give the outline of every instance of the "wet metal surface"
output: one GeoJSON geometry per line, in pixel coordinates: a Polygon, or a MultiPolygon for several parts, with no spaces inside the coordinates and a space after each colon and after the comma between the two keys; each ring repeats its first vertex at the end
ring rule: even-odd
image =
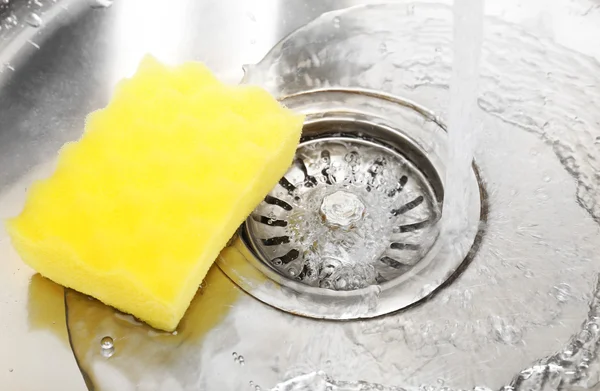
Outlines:
{"type": "MultiPolygon", "coordinates": [[[[160,334],[133,319],[74,292],[67,292],[72,348],[89,382],[101,390],[251,389],[249,383],[267,388],[293,377],[321,370],[337,379],[406,386],[424,384],[463,388],[505,385],[518,372],[574,343],[573,361],[580,371],[582,360],[595,374],[588,344],[594,342],[595,327],[582,322],[598,317],[592,300],[600,251],[597,194],[598,120],[598,75],[600,10],[595,0],[502,2],[489,0],[486,12],[524,27],[511,29],[496,20],[486,22],[485,69],[481,98],[482,128],[476,157],[489,192],[490,214],[482,249],[459,278],[425,303],[397,316],[361,322],[319,322],[278,311],[248,296],[214,267],[175,335],[160,334]],[[585,327],[584,344],[574,339],[585,327]]],[[[282,37],[326,11],[360,3],[356,1],[172,1],[168,6],[158,1],[111,1],[49,1],[0,3],[0,219],[18,213],[26,189],[33,179],[49,174],[58,147],[80,135],[86,113],[105,104],[116,81],[132,72],[142,54],[149,51],[164,61],[203,60],[228,82],[242,79],[241,64],[256,64],[282,37]]],[[[62,288],[38,276],[20,262],[0,227],[0,388],[8,390],[82,390],[86,387],[69,346],[62,288]]],[[[370,55],[390,57],[397,66],[365,68],[360,79],[345,80],[341,61],[329,63],[337,76],[325,77],[311,73],[312,65],[300,74],[302,84],[328,79],[344,86],[377,88],[409,98],[444,116],[447,98],[449,28],[447,11],[407,7],[397,40],[372,44],[370,55]]],[[[359,53],[351,50],[338,54],[347,64],[366,65],[359,53]]],[[[315,53],[307,48],[286,59],[296,66],[315,53]]],[[[548,361],[540,373],[551,373],[550,365],[564,365],[565,357],[548,361]]],[[[253,75],[269,75],[268,68],[253,75]]],[[[288,93],[301,84],[290,83],[288,93]]]]}

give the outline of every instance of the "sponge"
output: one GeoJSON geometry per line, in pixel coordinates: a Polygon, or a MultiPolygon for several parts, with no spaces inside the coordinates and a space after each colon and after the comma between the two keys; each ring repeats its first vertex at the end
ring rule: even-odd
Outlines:
{"type": "Polygon", "coordinates": [[[284,174],[291,163],[300,137],[303,118],[284,108],[263,89],[252,86],[228,86],[220,83],[206,67],[199,63],[188,63],[170,69],[149,56],[143,59],[134,77],[120,82],[108,107],[88,115],[84,134],[79,141],[66,144],[61,150],[56,169],[50,178],[35,183],[29,190],[22,214],[6,222],[14,246],[24,261],[44,276],[58,283],[94,297],[107,304],[135,316],[156,328],[171,331],[177,326],[209,268],[238,227],[284,174]]]}

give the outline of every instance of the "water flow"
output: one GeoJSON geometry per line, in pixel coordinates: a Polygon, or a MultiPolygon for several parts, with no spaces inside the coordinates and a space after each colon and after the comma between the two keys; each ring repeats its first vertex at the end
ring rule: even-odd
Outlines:
{"type": "MultiPolygon", "coordinates": [[[[518,374],[506,385],[500,388],[499,391],[529,391],[533,390],[552,391],[597,389],[600,382],[600,362],[598,358],[600,347],[600,274],[597,281],[587,317],[583,322],[579,331],[573,335],[565,346],[556,353],[539,360],[533,365],[523,370],[518,374]]],[[[279,384],[270,391],[467,391],[457,390],[440,385],[431,385],[388,387],[378,384],[359,381],[340,381],[332,378],[322,371],[318,371],[295,377],[279,384]]],[[[492,391],[488,387],[476,386],[469,391],[492,391]]]]}
{"type": "Polygon", "coordinates": [[[467,221],[465,211],[470,201],[466,190],[473,157],[474,139],[476,126],[475,121],[475,114],[477,102],[480,58],[481,52],[483,29],[483,0],[455,0],[453,9],[454,17],[453,48],[454,55],[450,85],[450,101],[448,131],[448,154],[443,211],[443,228],[446,238],[454,243],[461,243],[457,239],[467,231],[467,221]]]}

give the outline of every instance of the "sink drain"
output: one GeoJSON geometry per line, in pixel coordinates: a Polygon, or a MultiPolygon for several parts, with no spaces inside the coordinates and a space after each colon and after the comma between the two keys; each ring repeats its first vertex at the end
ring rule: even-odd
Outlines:
{"type": "Polygon", "coordinates": [[[445,131],[432,114],[412,103],[393,97],[360,90],[319,90],[283,98],[285,105],[306,115],[302,140],[290,169],[252,214],[219,258],[218,264],[239,286],[262,301],[289,312],[317,318],[346,319],[376,316],[403,308],[425,297],[447,280],[467,257],[477,234],[481,212],[480,188],[474,172],[465,187],[477,202],[465,212],[471,230],[464,235],[463,243],[446,244],[440,234],[441,207],[444,195],[445,131]]]}
{"type": "MultiPolygon", "coordinates": [[[[253,248],[262,260],[283,276],[311,286],[337,290],[354,290],[395,279],[409,270],[431,249],[437,235],[436,224],[439,218],[438,198],[426,177],[409,161],[393,150],[369,141],[340,136],[313,140],[300,144],[292,167],[277,186],[255,210],[247,224],[247,236],[253,248]]],[[[333,128],[344,128],[347,124],[330,120],[325,123],[333,128]]],[[[376,134],[377,128],[371,127],[370,132],[376,134]]]]}

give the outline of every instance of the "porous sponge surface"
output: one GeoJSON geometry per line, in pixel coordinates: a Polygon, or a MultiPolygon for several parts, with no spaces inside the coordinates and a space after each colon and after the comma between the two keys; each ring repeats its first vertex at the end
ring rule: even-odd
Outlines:
{"type": "Polygon", "coordinates": [[[25,206],[21,214],[6,223],[13,245],[24,261],[44,276],[58,283],[94,297],[109,305],[131,314],[159,329],[172,330],[176,327],[208,270],[237,228],[284,174],[291,163],[300,137],[303,118],[284,108],[262,88],[251,86],[229,86],[221,84],[202,63],[187,63],[175,68],[166,67],[150,57],[146,57],[133,77],[120,82],[108,106],[88,116],[84,134],[79,141],[66,144],[60,152],[56,170],[50,178],[37,182],[29,189],[25,206]]]}

